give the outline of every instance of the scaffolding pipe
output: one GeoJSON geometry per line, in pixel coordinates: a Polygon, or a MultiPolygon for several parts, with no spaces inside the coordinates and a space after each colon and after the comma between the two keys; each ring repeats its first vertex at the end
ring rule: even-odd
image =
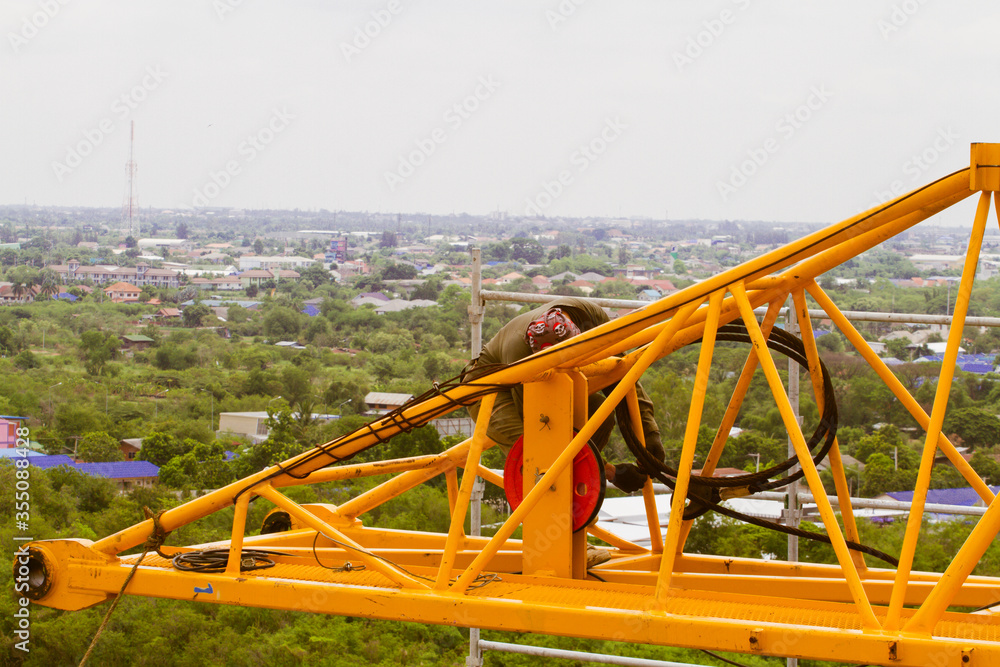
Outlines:
{"type": "Polygon", "coordinates": [[[630,657],[617,656],[559,649],[480,640],[479,645],[482,650],[492,650],[502,652],[515,653],[534,656],[570,659],[585,662],[619,665],[630,667],[708,667],[710,666],[691,663],[682,663],[671,661],[664,661],[630,657]]]}
{"type": "MultiPolygon", "coordinates": [[[[950,325],[954,318],[949,315],[939,315],[904,313],[888,313],[861,311],[842,311],[847,318],[854,321],[883,322],[891,322],[909,324],[929,324],[950,325]]],[[[480,292],[480,296],[483,301],[507,301],[545,304],[558,297],[558,295],[511,292],[504,292],[485,290],[480,292]]],[[[612,308],[638,308],[646,306],[653,302],[646,301],[584,297],[587,301],[603,307],[612,308]]],[[[1000,327],[1000,317],[966,317],[965,326],[1000,327]]],[[[829,315],[823,309],[809,309],[810,317],[823,320],[830,320],[829,315]]],[[[766,313],[766,308],[759,308],[754,311],[760,315],[766,313]]],[[[782,308],[780,312],[784,316],[788,308],[782,308]]]]}
{"type": "MultiPolygon", "coordinates": [[[[982,507],[928,503],[924,503],[925,511],[929,513],[975,516],[981,516],[985,514],[987,507],[982,507]]],[[[850,501],[853,508],[882,509],[907,511],[911,510],[911,503],[902,501],[886,500],[852,497],[850,501]]],[[[750,496],[745,496],[746,499],[784,501],[788,493],[774,491],[758,492],[750,496]]],[[[814,496],[808,492],[798,492],[799,507],[804,504],[814,502],[814,496]]],[[[653,484],[654,491],[660,494],[670,493],[671,489],[664,484],[653,484]]],[[[832,494],[829,499],[832,505],[839,505],[839,498],[832,494]]]]}

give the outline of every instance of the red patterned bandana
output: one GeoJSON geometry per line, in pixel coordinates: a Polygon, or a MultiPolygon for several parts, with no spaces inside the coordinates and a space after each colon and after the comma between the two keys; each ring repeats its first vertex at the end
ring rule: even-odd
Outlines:
{"type": "Polygon", "coordinates": [[[580,329],[558,308],[552,308],[544,313],[542,317],[528,325],[525,335],[525,341],[534,353],[581,333],[580,329]]]}

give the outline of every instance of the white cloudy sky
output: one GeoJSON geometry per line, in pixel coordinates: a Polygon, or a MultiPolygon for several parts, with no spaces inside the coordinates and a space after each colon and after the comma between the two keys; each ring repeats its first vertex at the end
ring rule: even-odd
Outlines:
{"type": "Polygon", "coordinates": [[[130,121],[135,121],[140,205],[163,207],[211,205],[439,213],[504,211],[522,216],[532,202],[546,215],[600,215],[822,222],[838,220],[868,207],[891,188],[908,190],[968,164],[971,141],[1000,141],[1000,91],[995,85],[1000,66],[1000,5],[993,0],[952,3],[911,0],[874,0],[818,3],[789,0],[577,0],[485,3],[449,0],[340,1],[190,0],[5,0],[0,7],[0,204],[119,206],[123,197],[130,121]],[[366,43],[357,37],[367,28],[376,35],[366,43]]]}

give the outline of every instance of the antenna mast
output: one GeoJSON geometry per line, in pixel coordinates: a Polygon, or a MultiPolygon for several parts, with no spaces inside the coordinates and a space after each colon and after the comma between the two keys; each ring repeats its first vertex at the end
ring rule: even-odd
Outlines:
{"type": "Polygon", "coordinates": [[[134,121],[131,121],[131,128],[129,158],[126,167],[127,179],[128,187],[122,211],[122,222],[126,232],[126,236],[137,238],[140,232],[137,217],[138,210],[137,197],[135,190],[135,177],[137,170],[137,165],[134,159],[134,121]]]}

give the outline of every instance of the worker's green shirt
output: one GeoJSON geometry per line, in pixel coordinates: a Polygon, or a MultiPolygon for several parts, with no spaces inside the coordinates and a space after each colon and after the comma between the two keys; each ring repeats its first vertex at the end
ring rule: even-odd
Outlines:
{"type": "MultiPolygon", "coordinates": [[[[561,297],[529,312],[519,315],[506,324],[484,347],[478,359],[474,362],[474,366],[505,365],[514,363],[532,354],[531,348],[524,339],[527,326],[552,308],[559,308],[584,332],[610,321],[606,312],[600,307],[580,298],[572,297],[561,297]]],[[[498,392],[487,434],[493,440],[508,449],[523,433],[523,387],[519,385],[509,389],[498,392]]],[[[638,382],[637,391],[644,433],[659,433],[653,414],[652,403],[638,382]]],[[[601,429],[603,438],[595,438],[595,444],[602,450],[610,433],[610,423],[607,429],[601,429]]],[[[469,407],[473,417],[477,418],[479,403],[469,407]]]]}

